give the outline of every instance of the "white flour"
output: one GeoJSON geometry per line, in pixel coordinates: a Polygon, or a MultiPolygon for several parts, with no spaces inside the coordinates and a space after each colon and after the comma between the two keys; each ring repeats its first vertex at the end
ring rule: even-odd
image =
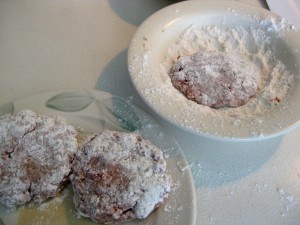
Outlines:
{"type": "MultiPolygon", "coordinates": [[[[200,29],[192,26],[184,31],[177,42],[169,47],[165,60],[161,64],[161,71],[160,75],[166,83],[169,82],[168,77],[172,66],[177,61],[178,57],[187,56],[199,51],[223,51],[239,57],[244,58],[257,67],[257,78],[260,83],[258,92],[255,97],[251,98],[248,103],[237,108],[224,108],[216,110],[197,104],[193,104],[193,109],[198,112],[208,113],[217,116],[233,116],[240,119],[240,118],[259,115],[271,109],[280,103],[286,97],[295,77],[289,72],[284,64],[274,57],[275,53],[270,46],[270,38],[265,35],[264,31],[251,28],[247,30],[242,27],[226,28],[215,26],[206,26],[200,29]]],[[[170,84],[165,94],[175,96],[180,94],[170,84]]],[[[182,101],[189,101],[183,98],[182,101]]]]}
{"type": "MultiPolygon", "coordinates": [[[[214,135],[225,137],[262,137],[279,131],[287,126],[287,122],[281,118],[284,113],[293,114],[290,105],[294,104],[288,98],[295,77],[290,71],[294,73],[299,69],[293,61],[298,49],[289,49],[286,37],[293,35],[296,29],[285,21],[277,18],[254,18],[255,22],[248,25],[238,25],[226,27],[226,21],[219,25],[191,25],[185,28],[176,40],[166,34],[158,43],[149,37],[143,38],[143,54],[134,56],[133,61],[134,66],[129,65],[129,72],[138,72],[133,80],[141,94],[151,105],[167,119],[189,130],[209,136],[214,135]],[[236,108],[227,107],[216,109],[205,106],[189,100],[172,85],[170,77],[171,68],[179,58],[190,55],[199,51],[217,51],[229,53],[235,57],[241,57],[254,68],[258,85],[258,89],[255,95],[245,104],[236,108]]],[[[168,32],[164,30],[160,32],[168,32]]]]}

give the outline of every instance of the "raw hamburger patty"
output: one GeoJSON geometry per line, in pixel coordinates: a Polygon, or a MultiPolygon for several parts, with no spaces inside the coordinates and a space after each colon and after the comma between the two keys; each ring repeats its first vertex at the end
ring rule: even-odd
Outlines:
{"type": "Polygon", "coordinates": [[[187,98],[196,102],[213,108],[226,107],[237,107],[246,103],[257,91],[257,82],[255,78],[255,71],[251,65],[240,58],[224,52],[207,52],[201,51],[189,56],[180,58],[174,65],[170,75],[173,86],[182,92],[187,98]]]}
{"type": "Polygon", "coordinates": [[[67,124],[63,118],[56,116],[40,116],[29,110],[23,110],[15,115],[7,114],[0,117],[0,202],[8,207],[12,207],[26,203],[32,200],[36,202],[41,202],[50,197],[54,197],[62,188],[64,183],[68,180],[71,169],[71,163],[77,150],[76,130],[72,126],[67,124]]]}
{"type": "Polygon", "coordinates": [[[170,178],[166,173],[166,163],[163,157],[163,152],[148,141],[141,138],[138,134],[117,132],[113,131],[105,131],[101,133],[94,135],[77,153],[73,162],[73,173],[71,180],[74,191],[74,203],[76,208],[83,216],[87,216],[97,222],[118,222],[138,218],[145,218],[152,212],[154,208],[158,207],[168,195],[171,189],[170,178]]]}

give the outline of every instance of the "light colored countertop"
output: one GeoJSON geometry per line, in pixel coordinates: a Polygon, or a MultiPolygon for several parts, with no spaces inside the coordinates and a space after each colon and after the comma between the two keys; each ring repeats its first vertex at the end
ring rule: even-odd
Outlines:
{"type": "MultiPolygon", "coordinates": [[[[0,0],[0,104],[15,100],[24,96],[54,89],[77,88],[100,89],[127,98],[131,98],[136,102],[149,110],[135,91],[128,74],[127,65],[127,50],[132,37],[140,23],[157,10],[175,2],[170,0],[100,0],[89,0],[85,1],[75,0],[34,0],[20,1],[0,0]]],[[[220,225],[300,225],[300,129],[295,130],[281,137],[263,141],[243,143],[218,141],[202,138],[178,129],[167,123],[162,121],[178,141],[185,153],[191,166],[197,191],[197,225],[205,225],[211,224],[220,225]]],[[[264,1],[254,0],[239,0],[242,2],[260,7],[267,7],[264,1]]]]}

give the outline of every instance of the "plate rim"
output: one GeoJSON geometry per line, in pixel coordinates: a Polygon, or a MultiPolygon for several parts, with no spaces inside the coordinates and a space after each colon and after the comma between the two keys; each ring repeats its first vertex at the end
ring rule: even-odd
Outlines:
{"type": "MultiPolygon", "coordinates": [[[[189,165],[185,155],[181,147],[177,141],[170,132],[166,130],[158,119],[152,116],[149,112],[145,111],[145,109],[138,105],[132,100],[128,100],[132,106],[136,107],[136,109],[140,110],[148,116],[158,124],[163,131],[167,133],[170,139],[171,138],[175,145],[176,151],[176,155],[180,155],[180,162],[188,166],[184,170],[184,175],[190,184],[186,187],[186,185],[182,186],[183,184],[181,186],[182,188],[187,188],[190,192],[190,200],[191,200],[190,204],[191,208],[187,209],[190,213],[189,218],[191,219],[189,224],[194,225],[196,222],[196,212],[197,214],[196,208],[197,204],[196,203],[196,191],[191,169],[189,165]]],[[[0,106],[9,104],[10,103],[14,103],[12,104],[18,107],[13,107],[14,113],[26,108],[24,108],[17,105],[21,105],[25,102],[30,101],[35,98],[43,98],[43,96],[47,96],[52,97],[62,93],[77,92],[87,92],[92,93],[94,98],[98,99],[101,97],[106,98],[110,98],[115,97],[123,99],[124,101],[128,101],[127,100],[121,97],[105,91],[94,89],[53,89],[55,90],[43,91],[39,92],[16,99],[8,103],[1,104],[0,106]]],[[[50,110],[44,113],[53,115],[59,115],[64,118],[65,113],[71,113],[69,112],[55,113],[54,109],[48,109],[50,110]]],[[[33,108],[37,107],[44,102],[33,102],[27,109],[31,109],[35,111],[33,108]]],[[[143,220],[139,220],[139,225],[143,224],[143,220]]],[[[43,113],[37,111],[38,114],[42,114],[45,112],[41,112],[43,113]]],[[[178,181],[180,180],[179,174],[177,177],[178,181]]],[[[47,108],[46,106],[42,106],[45,108],[43,110],[47,108]]],[[[76,124],[70,123],[71,124],[76,126],[76,124]]],[[[162,212],[165,210],[161,208],[162,212]]],[[[156,217],[157,220],[160,217],[156,217]]],[[[166,157],[166,162],[168,159],[166,157]]],[[[176,213],[175,211],[171,213],[176,213]]],[[[168,199],[165,201],[168,202],[168,199]]]]}

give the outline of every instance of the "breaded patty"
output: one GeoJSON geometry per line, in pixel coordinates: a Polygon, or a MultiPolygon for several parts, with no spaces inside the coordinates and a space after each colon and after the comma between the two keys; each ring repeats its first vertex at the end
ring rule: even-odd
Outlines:
{"type": "Polygon", "coordinates": [[[166,173],[166,162],[161,150],[148,141],[141,138],[141,136],[135,133],[126,133],[107,130],[93,136],[83,145],[82,149],[78,151],[73,162],[73,173],[71,180],[74,191],[74,203],[76,208],[83,216],[87,216],[97,222],[118,222],[138,218],[145,218],[157,207],[161,204],[168,195],[171,190],[171,182],[170,178],[166,173]]]}
{"type": "Polygon", "coordinates": [[[50,197],[54,197],[62,189],[65,182],[68,181],[71,170],[71,164],[78,147],[76,136],[77,132],[73,126],[67,124],[65,120],[58,116],[37,115],[35,112],[28,110],[23,110],[15,115],[7,114],[0,117],[0,202],[8,207],[12,207],[26,203],[32,200],[36,202],[41,202],[50,197]]]}
{"type": "Polygon", "coordinates": [[[187,98],[196,102],[213,108],[228,107],[238,107],[246,103],[256,93],[258,86],[254,67],[243,59],[224,52],[211,52],[199,51],[190,56],[180,58],[174,65],[170,75],[173,86],[183,93],[187,98]]]}

